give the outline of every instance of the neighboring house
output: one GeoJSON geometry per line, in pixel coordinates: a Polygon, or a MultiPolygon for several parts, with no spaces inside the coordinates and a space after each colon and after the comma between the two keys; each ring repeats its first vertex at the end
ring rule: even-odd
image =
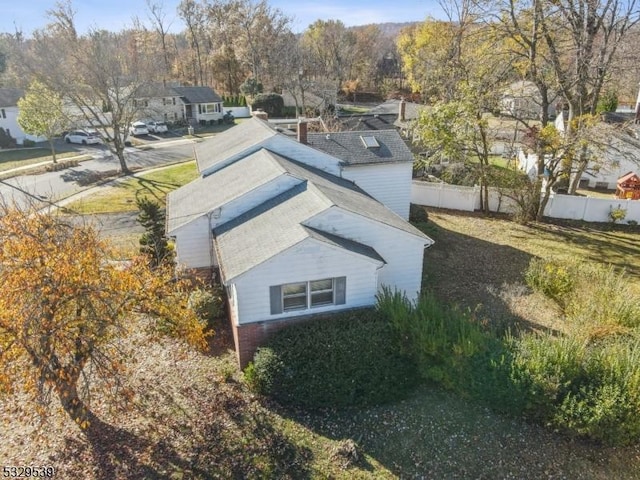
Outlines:
{"type": "MultiPolygon", "coordinates": [[[[624,134],[615,135],[611,134],[609,147],[600,155],[599,159],[591,162],[579,181],[579,188],[593,188],[611,190],[616,190],[618,179],[630,171],[637,171],[640,167],[640,142],[624,134]]],[[[525,154],[521,149],[518,154],[519,166],[522,171],[526,173],[533,179],[537,174],[537,155],[531,153],[525,154]]]]}
{"type": "Polygon", "coordinates": [[[395,115],[394,125],[404,133],[407,133],[410,128],[412,123],[419,118],[421,111],[426,108],[426,105],[416,103],[407,101],[404,99],[392,99],[371,109],[369,113],[376,115],[395,115]]]}
{"type": "Polygon", "coordinates": [[[23,89],[15,88],[0,88],[0,128],[3,128],[9,135],[15,139],[17,144],[22,145],[25,139],[36,141],[43,141],[47,139],[27,134],[21,128],[17,120],[19,112],[18,107],[18,100],[23,97],[25,93],[23,89]]]}
{"type": "Polygon", "coordinates": [[[157,84],[142,88],[133,105],[140,110],[140,117],[147,117],[152,120],[169,122],[186,121],[190,123],[202,123],[217,122],[224,117],[223,100],[212,88],[203,86],[186,87],[178,86],[165,86],[157,84]]]}
{"type": "MultiPolygon", "coordinates": [[[[389,166],[404,163],[394,161],[393,153],[399,145],[391,135],[368,137],[352,132],[324,135],[307,134],[305,122],[300,124],[298,140],[280,133],[266,121],[253,118],[195,146],[195,153],[200,175],[198,179],[169,194],[167,202],[167,233],[175,239],[178,264],[184,267],[217,272],[228,293],[230,316],[240,365],[245,366],[269,333],[287,324],[316,314],[374,305],[376,295],[384,285],[404,291],[414,301],[421,290],[423,250],[434,242],[375,198],[390,198],[390,208],[398,208],[396,195],[382,192],[389,166]],[[351,153],[359,141],[361,150],[381,150],[380,159],[370,152],[351,153]],[[377,164],[380,180],[372,181],[377,164]],[[349,133],[357,140],[346,140],[349,133]],[[374,191],[365,191],[369,184],[374,191]]],[[[391,182],[386,188],[393,190],[400,188],[410,193],[411,175],[403,186],[391,182]]]]}
{"type": "MultiPolygon", "coordinates": [[[[532,81],[519,81],[513,83],[506,88],[500,101],[501,115],[522,119],[527,119],[540,120],[542,111],[541,98],[538,88],[532,81]]],[[[555,106],[551,104],[548,109],[549,118],[554,118],[556,114],[555,106]]]]}
{"type": "MultiPolygon", "coordinates": [[[[609,143],[597,159],[589,163],[587,170],[582,174],[579,184],[580,188],[594,188],[612,190],[617,190],[617,180],[623,175],[630,171],[638,170],[640,163],[640,141],[632,136],[634,131],[624,127],[633,122],[633,116],[629,114],[608,112],[602,115],[603,122],[598,125],[605,132],[598,135],[602,138],[606,138],[609,143]]],[[[566,124],[569,113],[565,111],[558,115],[554,123],[555,127],[563,134],[566,130],[566,124]]],[[[521,167],[525,172],[534,160],[523,160],[521,155],[521,167]]]]}

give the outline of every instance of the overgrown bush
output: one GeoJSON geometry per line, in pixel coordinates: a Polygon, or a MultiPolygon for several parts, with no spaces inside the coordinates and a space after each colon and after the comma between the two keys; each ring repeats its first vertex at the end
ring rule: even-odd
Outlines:
{"type": "Polygon", "coordinates": [[[265,346],[258,350],[251,365],[244,371],[247,382],[255,391],[268,395],[282,403],[313,407],[339,407],[377,404],[396,400],[403,397],[414,387],[417,377],[414,364],[397,349],[397,342],[393,341],[393,331],[385,320],[372,309],[341,313],[290,326],[276,333],[265,346]]]}
{"type": "Polygon", "coordinates": [[[640,326],[640,297],[630,285],[628,277],[624,271],[617,271],[611,266],[605,266],[594,264],[582,264],[579,270],[576,282],[576,286],[569,296],[566,303],[565,314],[570,321],[581,327],[589,326],[596,330],[602,330],[609,326],[615,326],[635,328],[640,326]]]}
{"type": "Polygon", "coordinates": [[[282,96],[274,93],[268,94],[260,94],[255,97],[252,103],[252,109],[254,110],[261,109],[267,113],[269,117],[273,117],[277,118],[283,116],[284,108],[284,101],[282,96]]]}
{"type": "Polygon", "coordinates": [[[224,298],[221,291],[201,288],[198,288],[190,293],[188,305],[196,314],[202,323],[211,327],[214,321],[219,318],[224,314],[224,298]]]}
{"type": "Polygon", "coordinates": [[[544,423],[565,431],[589,437],[610,444],[623,445],[640,442],[640,345],[637,340],[631,341],[621,338],[594,343],[590,343],[572,336],[555,337],[550,334],[540,335],[529,334],[514,343],[513,379],[519,390],[526,393],[525,413],[544,423]]]}
{"type": "Polygon", "coordinates": [[[23,141],[23,147],[27,148],[34,147],[36,143],[35,141],[28,139],[25,138],[23,141]]]}
{"type": "Polygon", "coordinates": [[[490,334],[477,322],[460,310],[441,306],[432,295],[424,295],[414,306],[403,294],[386,289],[378,296],[377,309],[382,316],[390,321],[400,341],[400,349],[414,359],[422,376],[426,379],[435,381],[446,387],[460,392],[467,391],[467,387],[472,380],[474,357],[485,357],[495,345],[490,334]]]}
{"type": "MultiPolygon", "coordinates": [[[[566,319],[582,329],[583,334],[604,334],[608,327],[617,326],[631,328],[640,327],[640,298],[630,286],[625,272],[616,271],[613,267],[595,264],[566,261],[533,259],[525,274],[527,284],[532,288],[555,300],[563,308],[566,319]]],[[[612,329],[613,334],[621,331],[612,329]]]]}
{"type": "MultiPolygon", "coordinates": [[[[469,314],[441,306],[431,296],[425,296],[414,306],[404,295],[386,290],[379,296],[377,310],[390,321],[396,331],[401,351],[413,358],[423,377],[501,411],[527,416],[541,423],[572,434],[584,436],[609,444],[622,445],[640,442],[640,333],[628,327],[624,334],[594,340],[593,336],[583,335],[579,329],[572,333],[560,336],[549,334],[528,334],[518,337],[508,335],[503,338],[484,328],[469,314]]],[[[557,263],[551,269],[538,271],[539,285],[560,285],[554,291],[563,291],[558,297],[576,300],[585,278],[590,282],[610,283],[606,269],[597,270],[604,278],[587,277],[573,269],[570,289],[564,279],[558,283],[557,263]]]]}
{"type": "Polygon", "coordinates": [[[568,295],[574,288],[576,280],[577,268],[576,264],[561,261],[538,259],[534,258],[530,263],[525,274],[525,282],[534,290],[540,292],[562,305],[565,304],[568,295]]]}

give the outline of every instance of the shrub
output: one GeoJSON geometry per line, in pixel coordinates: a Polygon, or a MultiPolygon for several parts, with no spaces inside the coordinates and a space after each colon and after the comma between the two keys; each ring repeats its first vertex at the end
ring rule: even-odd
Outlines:
{"type": "Polygon", "coordinates": [[[23,147],[27,148],[34,147],[36,143],[35,141],[28,139],[25,138],[23,141],[23,147]]]}
{"type": "Polygon", "coordinates": [[[0,127],[0,148],[12,148],[16,147],[16,142],[14,138],[9,135],[5,129],[0,127]]]}
{"type": "Polygon", "coordinates": [[[640,409],[640,346],[638,342],[619,339],[598,343],[589,343],[571,336],[558,338],[551,335],[530,335],[525,336],[515,344],[512,379],[526,394],[526,404],[525,413],[557,428],[611,444],[621,445],[635,443],[640,440],[640,417],[637,413],[640,409]]]}
{"type": "Polygon", "coordinates": [[[417,364],[420,372],[424,378],[437,382],[446,387],[461,392],[465,390],[472,375],[471,361],[473,357],[486,354],[490,346],[491,336],[476,322],[464,313],[456,309],[441,306],[432,295],[424,295],[415,306],[402,294],[385,289],[378,298],[377,309],[390,322],[397,334],[402,351],[410,355],[417,364]]]}
{"type": "Polygon", "coordinates": [[[562,305],[565,301],[567,296],[574,288],[576,277],[576,268],[575,264],[553,260],[532,259],[525,273],[525,281],[533,290],[538,291],[551,298],[562,305]]]}
{"type": "Polygon", "coordinates": [[[224,313],[224,299],[221,291],[214,291],[202,288],[198,288],[190,293],[188,305],[196,314],[202,323],[211,326],[216,319],[221,317],[224,313]]]}
{"type": "Polygon", "coordinates": [[[526,283],[532,288],[557,301],[563,309],[567,319],[583,329],[583,333],[588,334],[592,329],[601,330],[607,326],[635,327],[640,326],[640,298],[630,286],[625,272],[619,272],[610,266],[564,261],[533,259],[525,274],[526,283]]]}
{"type": "Polygon", "coordinates": [[[424,223],[428,221],[428,214],[424,206],[414,204],[410,204],[410,209],[409,218],[410,222],[415,223],[424,223]]]}
{"type": "Polygon", "coordinates": [[[417,378],[415,368],[411,361],[397,349],[396,342],[392,341],[393,333],[388,323],[372,310],[362,310],[343,313],[329,317],[323,317],[287,327],[274,335],[265,346],[257,351],[253,363],[244,371],[247,382],[255,391],[268,395],[282,403],[313,407],[337,407],[378,404],[395,400],[404,396],[412,389],[417,378]]]}
{"type": "MultiPolygon", "coordinates": [[[[585,326],[601,330],[607,326],[617,326],[633,328],[640,326],[640,298],[630,285],[626,273],[617,271],[611,266],[605,266],[594,264],[582,264],[579,269],[574,290],[567,298],[565,312],[567,319],[584,329],[585,326]]],[[[591,329],[585,329],[584,333],[588,333],[591,329]]]]}
{"type": "Polygon", "coordinates": [[[284,110],[284,101],[282,96],[274,93],[269,94],[261,94],[256,96],[252,104],[253,110],[261,109],[267,113],[269,117],[282,117],[284,110]]]}
{"type": "Polygon", "coordinates": [[[609,215],[609,217],[612,223],[616,223],[620,221],[623,221],[626,217],[627,211],[619,206],[615,208],[610,208],[609,215]]]}

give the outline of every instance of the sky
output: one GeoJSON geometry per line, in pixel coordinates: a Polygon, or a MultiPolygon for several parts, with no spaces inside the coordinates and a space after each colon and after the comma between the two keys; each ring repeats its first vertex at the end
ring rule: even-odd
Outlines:
{"type": "MultiPolygon", "coordinates": [[[[331,19],[340,20],[348,26],[362,25],[374,23],[422,21],[429,16],[442,19],[442,10],[436,0],[321,0],[317,1],[291,0],[269,0],[269,4],[293,19],[292,28],[295,32],[300,32],[317,19],[327,20],[331,19]]],[[[146,0],[74,0],[72,4],[76,12],[76,24],[80,32],[85,32],[91,27],[115,31],[132,26],[132,17],[138,17],[143,24],[150,25],[146,0]]],[[[28,36],[35,29],[44,27],[48,22],[46,11],[55,7],[56,0],[0,0],[0,32],[13,33],[18,29],[28,36]]],[[[184,28],[175,11],[180,0],[154,0],[154,4],[162,1],[167,15],[167,20],[174,19],[170,30],[174,32],[180,31],[184,28]]]]}

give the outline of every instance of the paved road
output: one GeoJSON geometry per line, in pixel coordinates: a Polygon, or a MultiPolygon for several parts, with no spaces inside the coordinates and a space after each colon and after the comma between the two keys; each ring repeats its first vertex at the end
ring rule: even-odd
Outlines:
{"type": "MultiPolygon", "coordinates": [[[[3,201],[23,206],[31,202],[42,203],[54,202],[59,199],[66,197],[87,187],[88,182],[100,172],[115,171],[119,170],[120,166],[118,159],[110,153],[104,145],[96,145],[77,148],[78,154],[90,154],[95,158],[83,162],[77,167],[67,169],[57,172],[51,172],[35,175],[24,175],[12,178],[0,183],[0,197],[3,201]]],[[[150,168],[180,161],[193,157],[193,142],[188,140],[177,140],[170,142],[164,142],[148,150],[142,150],[135,148],[126,148],[125,153],[129,168],[150,168]]]]}

